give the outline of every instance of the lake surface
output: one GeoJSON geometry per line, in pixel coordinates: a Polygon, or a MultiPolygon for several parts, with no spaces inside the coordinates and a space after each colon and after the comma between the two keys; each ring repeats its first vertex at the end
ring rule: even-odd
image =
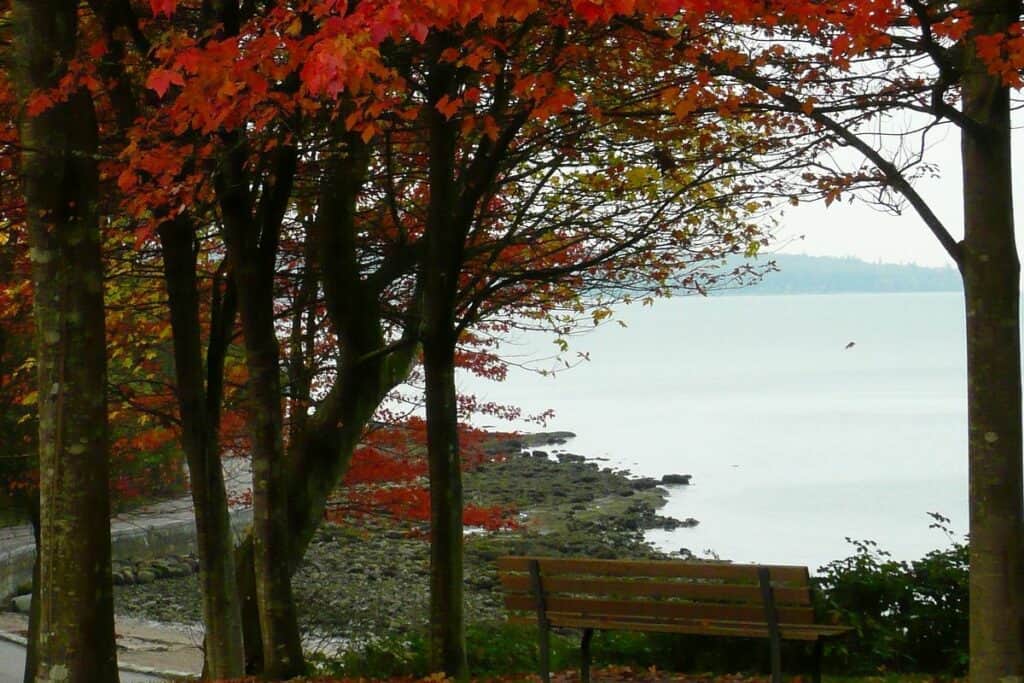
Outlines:
{"type": "MultiPolygon", "coordinates": [[[[943,533],[929,529],[928,511],[946,515],[959,535],[967,531],[966,368],[962,295],[955,293],[796,296],[685,297],[622,309],[615,315],[629,326],[609,324],[571,340],[572,351],[589,352],[590,361],[552,378],[513,368],[504,384],[463,377],[459,388],[485,399],[517,405],[534,412],[552,408],[557,415],[545,428],[577,432],[565,449],[644,475],[693,474],[692,485],[674,488],[663,514],[700,519],[697,528],[651,532],[650,539],[665,550],[685,549],[736,561],[806,564],[813,568],[853,552],[845,537],[874,540],[899,559],[912,559],[949,542],[943,533]]],[[[552,337],[529,333],[506,345],[505,354],[521,360],[552,355],[552,337]]],[[[518,424],[520,429],[537,431],[537,426],[518,424]]]]}

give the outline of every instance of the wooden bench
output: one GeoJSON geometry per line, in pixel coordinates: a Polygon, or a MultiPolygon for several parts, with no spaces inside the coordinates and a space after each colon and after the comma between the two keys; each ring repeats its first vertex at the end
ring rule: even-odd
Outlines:
{"type": "Polygon", "coordinates": [[[538,623],[540,635],[540,672],[543,682],[550,682],[549,631],[551,627],[582,628],[581,653],[581,681],[589,682],[590,642],[594,629],[677,633],[769,639],[773,683],[781,683],[781,640],[803,640],[814,644],[814,682],[819,683],[822,640],[852,630],[845,626],[815,623],[808,569],[800,566],[770,566],[688,561],[637,561],[524,557],[498,558],[499,575],[512,621],[538,623]]]}

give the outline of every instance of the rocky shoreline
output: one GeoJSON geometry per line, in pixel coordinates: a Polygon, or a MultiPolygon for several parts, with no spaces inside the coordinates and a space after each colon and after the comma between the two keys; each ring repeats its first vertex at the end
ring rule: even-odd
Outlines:
{"type": "MultiPolygon", "coordinates": [[[[603,558],[627,557],[640,558],[668,557],[643,540],[645,529],[693,526],[696,520],[677,520],[657,514],[669,495],[658,480],[632,477],[627,471],[608,468],[561,449],[572,433],[559,432],[496,440],[485,448],[498,458],[464,474],[465,501],[482,506],[512,506],[518,511],[521,527],[511,531],[467,534],[465,553],[467,617],[470,622],[504,619],[494,559],[505,554],[576,555],[603,558]]],[[[326,524],[318,531],[292,584],[304,631],[336,639],[359,640],[369,634],[400,633],[422,628],[428,609],[429,549],[423,538],[409,533],[409,526],[385,519],[364,518],[345,524],[326,524]]],[[[114,589],[117,613],[164,622],[195,624],[201,620],[197,578],[192,574],[158,576],[144,583],[128,579],[123,567],[124,581],[114,589]]],[[[689,483],[687,475],[678,475],[667,484],[689,483]]],[[[189,563],[178,557],[174,566],[184,569],[189,563]]]]}

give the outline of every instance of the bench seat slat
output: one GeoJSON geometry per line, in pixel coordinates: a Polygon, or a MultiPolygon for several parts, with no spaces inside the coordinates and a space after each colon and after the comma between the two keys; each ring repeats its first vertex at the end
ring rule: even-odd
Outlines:
{"type": "MultiPolygon", "coordinates": [[[[563,597],[557,594],[545,594],[545,602],[548,613],[557,612],[593,615],[612,617],[641,615],[667,619],[695,619],[755,621],[764,617],[764,606],[723,603],[704,603],[643,600],[612,600],[563,597]]],[[[809,624],[814,622],[813,610],[807,607],[778,607],[779,621],[794,624],[809,624]]],[[[505,605],[511,610],[529,610],[537,608],[535,597],[525,594],[505,594],[505,605]]]]}
{"type": "MultiPolygon", "coordinates": [[[[616,596],[688,598],[698,600],[715,600],[754,604],[759,606],[763,604],[760,588],[752,584],[730,584],[689,581],[655,580],[633,580],[627,577],[613,578],[575,578],[564,576],[554,576],[544,578],[545,592],[549,594],[560,593],[582,594],[612,597],[616,596]]],[[[811,604],[807,589],[780,587],[774,589],[775,602],[781,606],[795,605],[804,606],[811,604]]],[[[508,593],[530,593],[532,588],[529,576],[520,574],[501,573],[500,581],[508,593]]]]}
{"type": "MultiPolygon", "coordinates": [[[[579,615],[551,612],[549,615],[552,626],[570,628],[588,628],[612,630],[627,630],[721,636],[764,638],[768,637],[768,629],[764,623],[702,620],[655,620],[642,618],[584,617],[579,615]]],[[[820,638],[840,635],[852,630],[848,627],[825,625],[804,625],[780,624],[780,637],[785,640],[813,641],[820,638]]],[[[526,624],[535,623],[535,619],[524,616],[511,616],[509,621],[526,624]]]]}
{"type": "MultiPolygon", "coordinates": [[[[629,561],[557,558],[535,558],[514,556],[498,558],[498,569],[503,572],[529,572],[529,561],[535,559],[539,561],[542,574],[547,577],[561,574],[607,576],[650,577],[681,577],[707,579],[739,579],[756,583],[758,565],[667,560],[633,560],[629,561]]],[[[808,581],[807,567],[779,565],[768,567],[774,584],[792,583],[806,586],[808,581]]]]}

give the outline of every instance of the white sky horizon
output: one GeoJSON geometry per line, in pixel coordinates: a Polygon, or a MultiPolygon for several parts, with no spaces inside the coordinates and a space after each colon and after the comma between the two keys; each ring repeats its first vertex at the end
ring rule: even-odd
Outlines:
{"type": "MultiPolygon", "coordinates": [[[[853,257],[870,262],[912,264],[931,267],[955,266],[952,260],[915,212],[908,206],[902,216],[894,216],[873,208],[858,199],[851,204],[846,197],[826,208],[822,201],[788,208],[777,217],[779,222],[775,242],[764,249],[764,253],[803,254],[814,256],[853,257]]],[[[927,154],[926,160],[938,168],[938,177],[922,179],[915,186],[957,240],[962,238],[962,202],[959,136],[955,130],[947,130],[943,139],[936,141],[927,154]]],[[[1015,207],[1019,221],[1024,219],[1024,168],[1021,130],[1015,129],[1013,135],[1014,157],[1013,180],[1015,207]]],[[[1024,124],[1017,115],[1014,124],[1024,124]]]]}

